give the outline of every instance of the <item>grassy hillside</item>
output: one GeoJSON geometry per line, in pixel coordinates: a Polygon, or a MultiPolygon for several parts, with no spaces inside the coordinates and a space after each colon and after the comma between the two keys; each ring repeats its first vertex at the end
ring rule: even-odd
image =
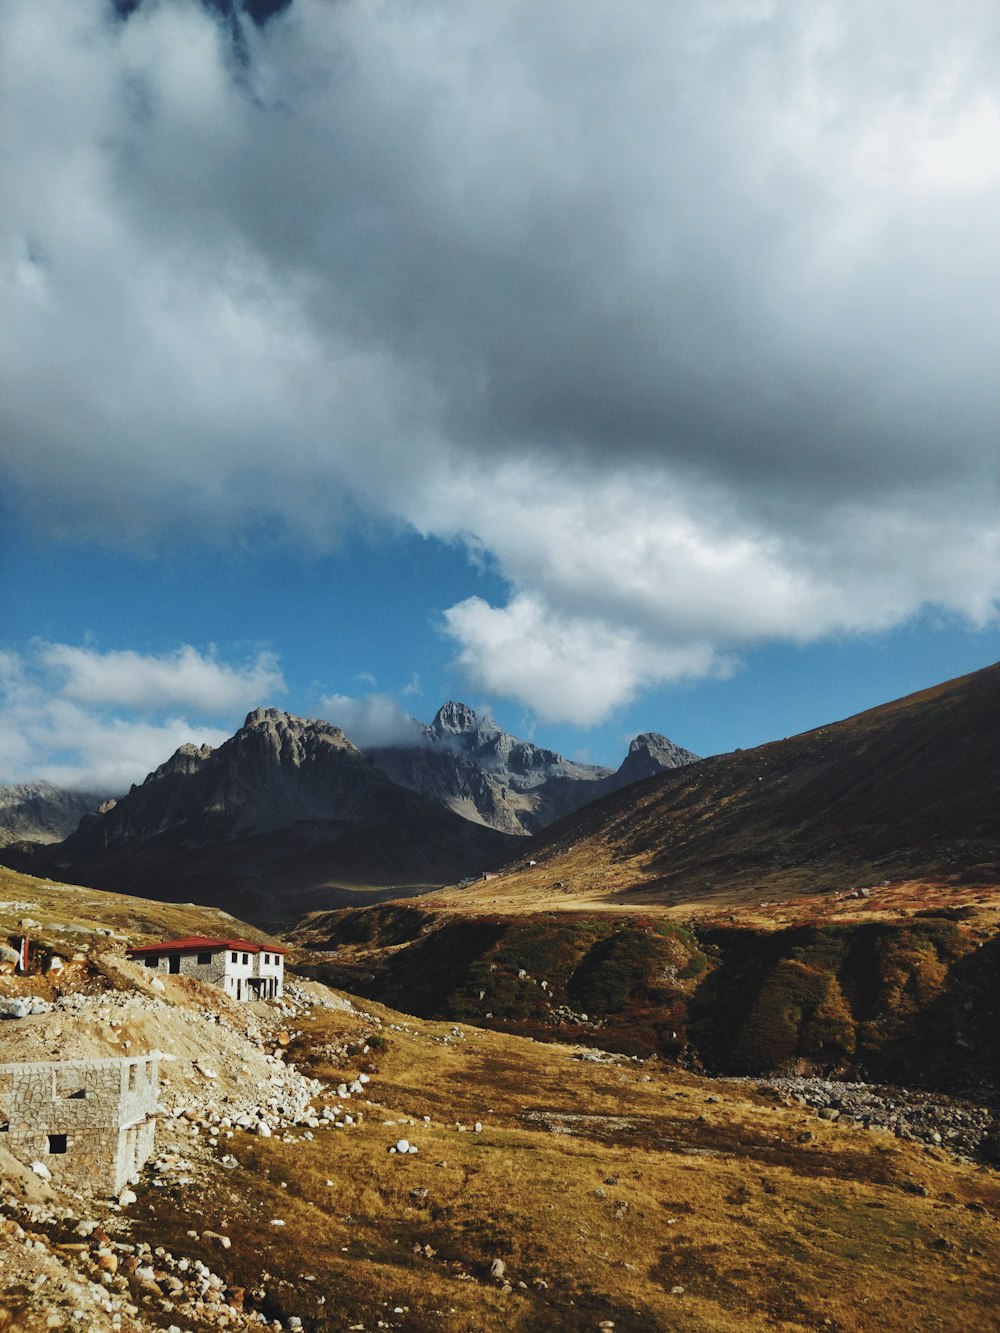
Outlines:
{"type": "Polygon", "coordinates": [[[894,1083],[951,1089],[1000,1085],[1000,1050],[995,1037],[1000,1007],[1000,933],[986,920],[930,914],[897,919],[815,921],[768,930],[713,920],[683,923],[656,912],[489,915],[428,911],[424,901],[407,906],[387,904],[362,911],[318,915],[296,935],[311,947],[315,974],[425,1017],[450,1018],[544,1039],[569,1039],[641,1056],[658,1055],[722,1073],[759,1075],[790,1070],[862,1074],[894,1083]]]}
{"type": "Polygon", "coordinates": [[[1000,666],[995,666],[838,723],[755,749],[720,756],[640,782],[559,822],[530,840],[502,877],[438,899],[463,910],[539,910],[606,903],[722,907],[913,880],[960,889],[1000,887],[1000,769],[995,748],[1000,729],[1000,666]]]}
{"type": "Polygon", "coordinates": [[[0,939],[26,934],[64,955],[82,947],[89,949],[106,945],[109,936],[136,943],[193,936],[217,937],[237,934],[245,938],[263,941],[273,938],[219,909],[188,903],[161,902],[146,898],[96,890],[35,877],[0,867],[0,939]]]}
{"type": "Polygon", "coordinates": [[[265,1320],[315,1333],[381,1328],[426,1333],[678,1330],[712,1333],[829,1328],[845,1333],[992,1328],[1000,1292],[1000,1175],[879,1131],[833,1124],[770,1089],[716,1082],[623,1058],[581,1059],[581,1050],[455,1024],[416,1020],[374,1004],[351,1004],[315,983],[298,988],[285,1006],[240,1006],[191,978],[165,977],[163,994],[150,995],[142,971],[113,954],[94,960],[91,995],[76,991],[73,1006],[4,1027],[21,1057],[45,1055],[58,1033],[63,1053],[111,1054],[159,1045],[177,1057],[166,1067],[161,1099],[168,1110],[158,1129],[157,1159],[144,1170],[128,1208],[94,1199],[21,1198],[10,1181],[0,1204],[0,1326],[24,1332],[76,1324],[104,1333],[117,1326],[138,1333],[168,1328],[252,1330],[265,1320]],[[248,1099],[269,1107],[267,1083],[293,1088],[304,1073],[316,1105],[337,1105],[339,1125],[289,1110],[290,1093],[273,1099],[271,1136],[246,1131],[236,1118],[248,1099]],[[362,1093],[344,1101],[336,1089],[362,1071],[369,1077],[362,1093]],[[388,1152],[403,1137],[419,1148],[415,1156],[388,1152]]]}

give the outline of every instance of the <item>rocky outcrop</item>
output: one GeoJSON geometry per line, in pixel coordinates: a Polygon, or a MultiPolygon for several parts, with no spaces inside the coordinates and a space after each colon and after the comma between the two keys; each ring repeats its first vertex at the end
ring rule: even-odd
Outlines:
{"type": "Polygon", "coordinates": [[[449,701],[442,706],[431,723],[420,728],[418,744],[373,749],[369,752],[377,764],[400,784],[415,790],[466,817],[509,833],[530,834],[599,797],[656,772],[694,762],[698,757],[654,733],[646,733],[634,740],[628,756],[617,772],[602,766],[580,763],[503,731],[489,715],[481,715],[464,703],[449,701]]]}
{"type": "Polygon", "coordinates": [[[662,734],[647,732],[639,735],[631,742],[627,756],[615,775],[620,787],[666,770],[678,768],[698,762],[699,756],[677,745],[662,734]]]}

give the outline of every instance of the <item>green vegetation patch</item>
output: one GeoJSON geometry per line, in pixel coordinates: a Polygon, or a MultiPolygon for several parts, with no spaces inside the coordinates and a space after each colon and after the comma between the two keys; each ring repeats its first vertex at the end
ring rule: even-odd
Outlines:
{"type": "Polygon", "coordinates": [[[488,1012],[496,1018],[510,1020],[549,1019],[556,1005],[565,1001],[567,985],[580,960],[611,927],[611,923],[590,917],[514,919],[508,922],[496,942],[469,966],[460,985],[453,990],[448,1000],[448,1017],[479,1022],[488,1012]]]}

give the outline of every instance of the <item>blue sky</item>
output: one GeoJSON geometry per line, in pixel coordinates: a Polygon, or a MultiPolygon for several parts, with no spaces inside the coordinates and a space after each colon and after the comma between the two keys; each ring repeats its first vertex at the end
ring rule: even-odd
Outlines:
{"type": "MultiPolygon", "coordinates": [[[[43,540],[13,512],[3,515],[4,646],[30,662],[38,643],[83,645],[97,657],[129,649],[148,658],[168,658],[184,643],[230,664],[243,665],[268,652],[276,657],[283,684],[244,696],[232,707],[210,708],[190,721],[193,739],[236,727],[254,700],[312,717],[337,713],[323,702],[334,696],[390,695],[400,709],[426,722],[446,698],[460,698],[489,709],[503,726],[571,756],[616,767],[631,737],[643,730],[661,731],[701,755],[745,748],[839,718],[1000,659],[1000,629],[975,629],[955,618],[930,612],[888,633],[844,636],[810,645],[768,644],[749,652],[728,677],[647,689],[599,726],[545,723],[518,701],[484,695],[455,667],[453,645],[442,630],[443,609],[466,596],[500,596],[503,584],[460,546],[404,534],[366,535],[327,555],[308,554],[275,544],[262,551],[205,547],[143,556],[86,543],[43,540]]],[[[100,786],[106,744],[114,757],[115,737],[103,735],[94,748],[75,751],[71,736],[43,756],[43,766],[64,778],[75,765],[94,766],[100,786]]],[[[105,699],[95,710],[105,725],[113,718],[163,720],[177,714],[169,692],[162,705],[131,709],[105,699]]],[[[18,781],[34,771],[31,761],[10,773],[18,781]]],[[[150,763],[167,756],[168,746],[150,750],[150,763]]]]}
{"type": "Polygon", "coordinates": [[[960,22],[933,6],[724,1],[717,5],[594,4],[331,4],[293,0],[265,23],[237,10],[230,23],[196,0],[114,7],[105,0],[9,0],[0,13],[4,175],[20,183],[3,216],[0,395],[4,441],[0,781],[39,776],[112,791],[139,779],[186,738],[218,743],[260,702],[339,722],[361,742],[398,732],[406,712],[426,721],[447,697],[490,708],[502,726],[571,755],[617,765],[632,734],[655,729],[701,754],[752,745],[845,715],[1000,659],[1000,479],[995,302],[1000,293],[1000,21],[990,4],[963,3],[960,22]]]}

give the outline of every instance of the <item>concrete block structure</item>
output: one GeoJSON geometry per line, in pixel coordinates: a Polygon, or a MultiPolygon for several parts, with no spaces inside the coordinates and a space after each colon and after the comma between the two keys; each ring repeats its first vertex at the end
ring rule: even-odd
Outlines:
{"type": "Polygon", "coordinates": [[[222,940],[199,937],[183,939],[135,947],[129,951],[129,956],[155,972],[192,976],[220,987],[234,1000],[275,999],[283,995],[284,961],[285,949],[276,946],[264,945],[237,939],[222,940]]]}
{"type": "Polygon", "coordinates": [[[0,1065],[0,1142],[13,1156],[27,1164],[42,1160],[55,1182],[96,1192],[118,1193],[152,1153],[158,1105],[159,1052],[144,1056],[5,1064],[0,1065]]]}

